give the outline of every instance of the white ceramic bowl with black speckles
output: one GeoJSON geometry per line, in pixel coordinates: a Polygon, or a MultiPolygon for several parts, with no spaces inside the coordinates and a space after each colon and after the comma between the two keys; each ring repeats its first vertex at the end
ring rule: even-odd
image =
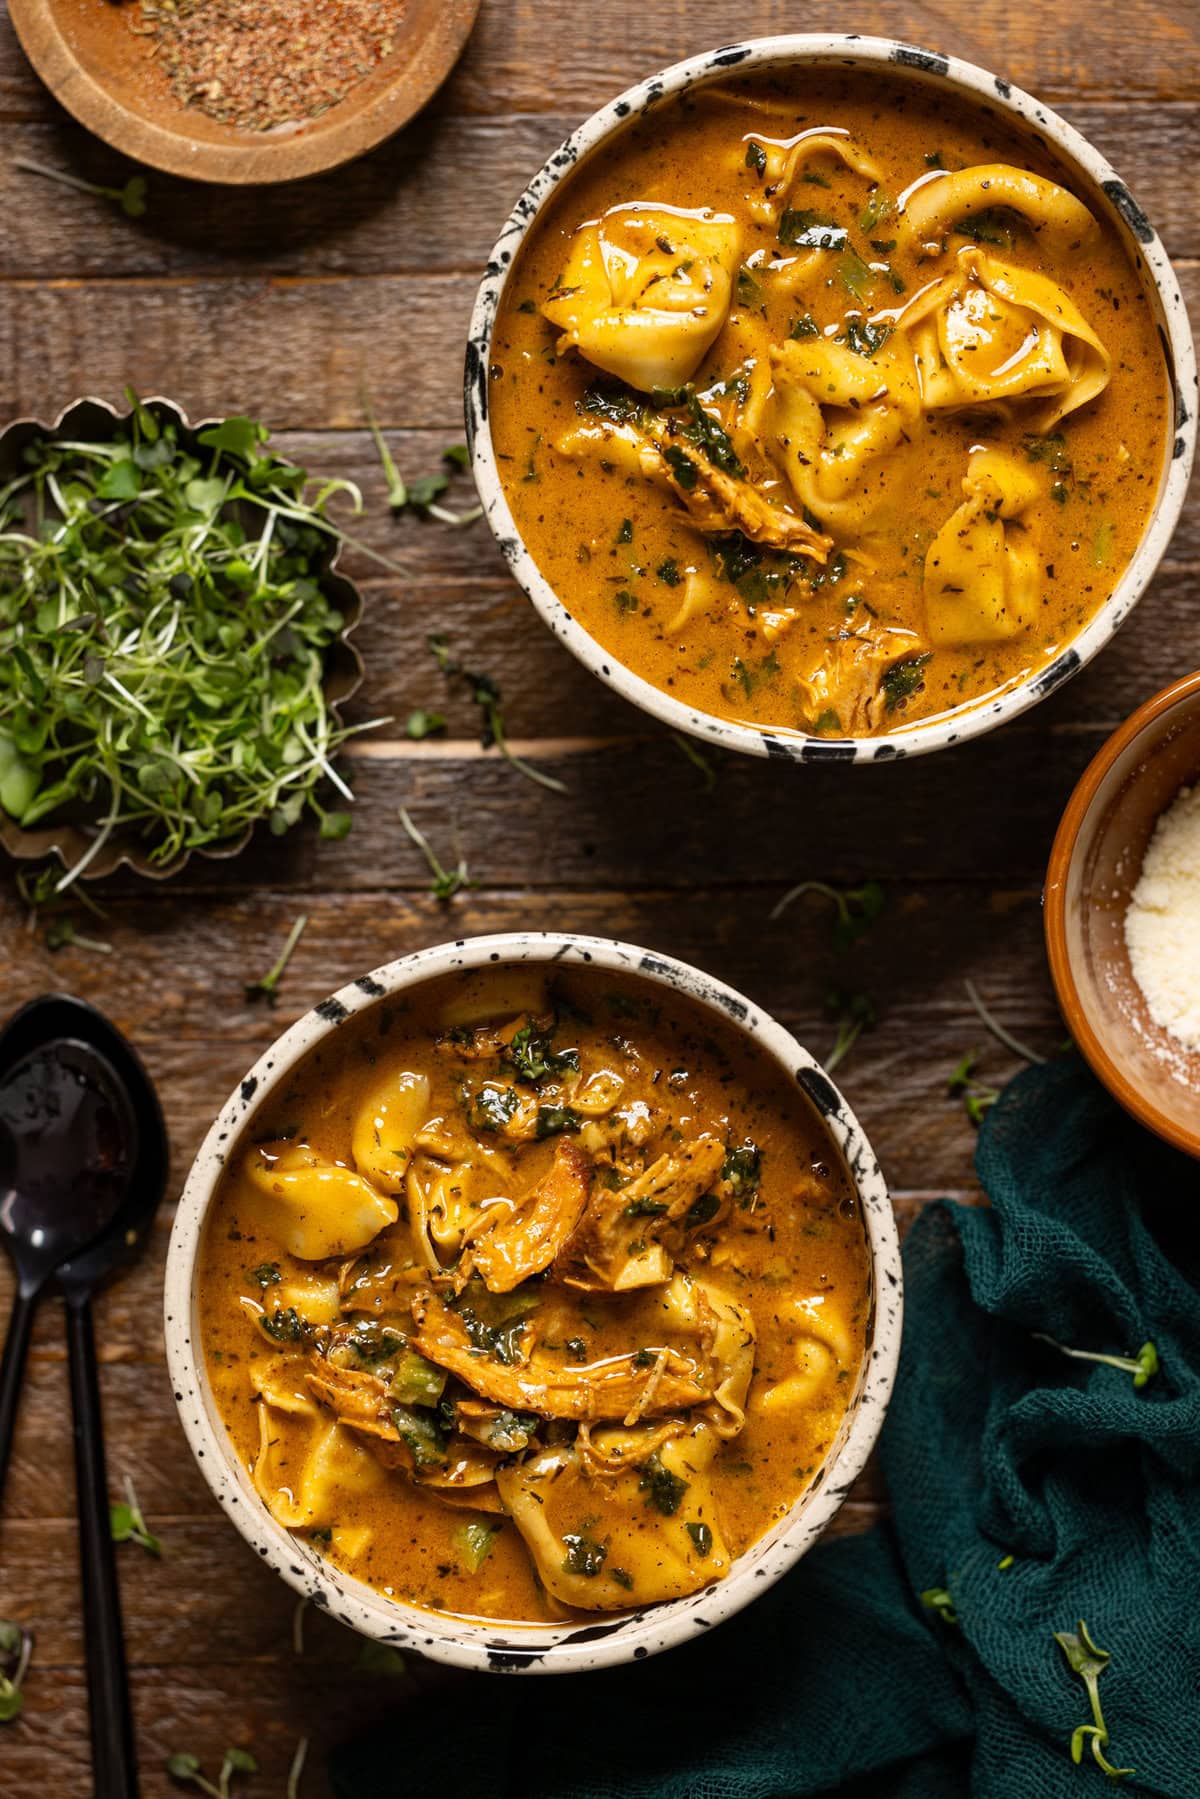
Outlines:
{"type": "Polygon", "coordinates": [[[472,315],[466,358],[465,409],[473,472],[486,517],[512,572],[551,631],[589,670],[638,707],[675,729],[730,750],[800,762],[877,762],[921,754],[981,735],[1035,705],[1076,673],[1106,645],[1148,587],[1174,532],[1188,486],[1195,446],[1198,401],[1195,347],[1179,285],[1162,242],[1140,205],[1106,160],[1063,118],[1001,77],[952,57],[885,39],[837,34],[804,34],[761,38],[709,52],[651,75],[593,114],[547,161],[515,205],[489,260],[472,315]],[[1151,518],[1135,554],[1107,602],[1051,662],[1001,692],[883,736],[836,739],[730,722],[691,708],[621,664],[580,625],[542,575],[515,524],[500,481],[488,420],[488,387],[493,329],[505,284],[525,236],[556,188],[584,158],[595,154],[633,118],[702,83],[752,70],[820,67],[897,72],[927,88],[947,90],[992,115],[1006,115],[1049,145],[1075,181],[1081,196],[1113,225],[1141,275],[1158,323],[1174,397],[1174,437],[1151,518]]]}
{"type": "Polygon", "coordinates": [[[481,937],[430,948],[387,964],[338,991],[293,1025],[255,1064],[227,1102],[209,1132],[188,1177],[172,1230],[165,1284],[165,1331],[169,1373],[185,1434],[211,1489],[250,1546],[294,1588],[342,1622],[367,1636],[459,1667],[496,1672],[560,1673],[593,1669],[647,1656],[688,1640],[740,1610],[790,1568],[821,1535],[863,1468],[881,1428],[897,1367],[902,1319],[902,1273],[894,1215],[878,1162],[851,1110],[831,1079],[791,1035],[745,997],[685,963],[611,940],[532,931],[481,937]],[[649,983],[688,996],[754,1042],[795,1084],[799,1096],[817,1112],[842,1157],[860,1203],[869,1249],[871,1300],[864,1361],[835,1444],[807,1492],[781,1521],[738,1560],[725,1580],[687,1598],[585,1624],[527,1625],[470,1622],[398,1602],[341,1572],[272,1520],[234,1450],[213,1400],[199,1343],[196,1278],[203,1229],[224,1165],[254,1131],[257,1116],[309,1052],[387,1000],[439,975],[496,964],[549,963],[638,975],[649,983]]]}

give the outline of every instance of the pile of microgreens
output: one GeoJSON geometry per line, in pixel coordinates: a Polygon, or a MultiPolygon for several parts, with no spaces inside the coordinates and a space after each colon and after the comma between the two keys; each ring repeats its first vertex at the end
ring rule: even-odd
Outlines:
{"type": "Polygon", "coordinates": [[[261,423],[233,417],[199,432],[194,452],[179,441],[178,429],[132,397],[131,421],[104,442],[33,440],[24,449],[22,471],[0,489],[0,806],[25,829],[61,816],[97,827],[89,849],[56,884],[60,892],[76,880],[116,830],[140,837],[152,862],[162,866],[189,849],[231,841],[261,818],[280,836],[311,809],[325,837],[340,838],[350,828],[349,812],[325,809],[316,793],[325,778],[349,801],[353,797],[330,760],[352,731],[336,724],[323,690],[326,654],[344,624],[322,588],[331,548],[345,536],[323,514],[329,495],[343,491],[360,510],[361,498],[351,482],[329,482],[308,500],[306,473],[270,452],[261,423]]]}

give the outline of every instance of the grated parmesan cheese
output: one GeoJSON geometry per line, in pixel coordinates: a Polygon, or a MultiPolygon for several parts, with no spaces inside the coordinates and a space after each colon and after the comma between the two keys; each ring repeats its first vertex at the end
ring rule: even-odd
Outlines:
{"type": "Polygon", "coordinates": [[[1133,973],[1154,1021],[1189,1050],[1200,1050],[1200,785],[1182,790],[1156,824],[1126,916],[1125,932],[1133,973]]]}

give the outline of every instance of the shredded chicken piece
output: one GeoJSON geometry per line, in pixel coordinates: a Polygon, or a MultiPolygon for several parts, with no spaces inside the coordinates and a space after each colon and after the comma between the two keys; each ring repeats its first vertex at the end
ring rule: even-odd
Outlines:
{"type": "MultiPolygon", "coordinates": [[[[661,1349],[645,1386],[623,1421],[627,1428],[633,1428],[646,1416],[653,1406],[659,1390],[666,1367],[667,1349],[661,1349]]],[[[711,1337],[703,1345],[706,1357],[711,1346],[711,1337]]]]}
{"type": "Polygon", "coordinates": [[[440,1499],[449,1495],[470,1495],[471,1503],[475,1503],[475,1495],[494,1482],[495,1470],[503,1458],[501,1452],[491,1450],[469,1439],[455,1436],[448,1445],[445,1460],[418,1466],[412,1476],[414,1484],[433,1489],[440,1499]]]}
{"type": "Polygon", "coordinates": [[[435,1040],[435,1050],[439,1056],[463,1062],[496,1059],[502,1054],[522,1020],[517,1019],[504,1027],[486,1025],[467,1031],[460,1029],[445,1032],[435,1040]]]}
{"type": "Polygon", "coordinates": [[[304,1379],[314,1398],[333,1412],[340,1424],[356,1435],[367,1439],[370,1449],[386,1467],[401,1470],[414,1484],[430,1489],[446,1503],[469,1505],[477,1510],[504,1511],[494,1485],[494,1473],[505,1453],[457,1432],[450,1437],[443,1460],[417,1461],[411,1445],[395,1421],[395,1408],[386,1381],[373,1373],[337,1367],[316,1356],[304,1379]]]}
{"type": "Polygon", "coordinates": [[[719,469],[696,444],[678,441],[677,420],[659,420],[650,433],[631,420],[618,423],[596,420],[573,427],[560,438],[556,447],[562,454],[576,457],[593,456],[622,470],[669,487],[687,511],[700,533],[722,534],[736,528],[753,541],[825,562],[833,540],[814,530],[801,515],[775,503],[747,480],[719,469]],[[678,473],[687,469],[682,483],[678,473]]]}
{"type": "Polygon", "coordinates": [[[635,1440],[613,1432],[606,1432],[607,1442],[601,1443],[593,1436],[591,1427],[585,1422],[580,1423],[575,1445],[585,1472],[597,1478],[614,1477],[641,1465],[660,1450],[663,1444],[687,1432],[688,1426],[682,1419],[666,1419],[660,1425],[638,1433],[635,1440]]]}
{"type": "Polygon", "coordinates": [[[452,1508],[460,1508],[476,1513],[480,1512],[508,1516],[508,1509],[501,1498],[494,1479],[485,1484],[467,1487],[438,1486],[426,1480],[418,1482],[423,1486],[430,1488],[434,1497],[442,1504],[452,1508]]]}
{"type": "Polygon", "coordinates": [[[807,717],[814,722],[832,713],[842,734],[858,734],[878,727],[886,716],[886,703],[879,690],[882,673],[893,663],[920,652],[926,646],[914,633],[897,628],[879,627],[862,631],[844,631],[830,643],[808,676],[798,679],[807,717]]]}
{"type": "Polygon", "coordinates": [[[587,1204],[590,1162],[569,1139],[559,1138],[550,1170],[512,1211],[503,1215],[499,1206],[493,1209],[489,1228],[478,1233],[464,1259],[493,1293],[507,1293],[551,1264],[573,1232],[587,1204]]]}
{"type": "MultiPolygon", "coordinates": [[[[564,1367],[537,1351],[521,1365],[504,1365],[474,1347],[463,1322],[429,1290],[413,1296],[412,1311],[418,1330],[413,1342],[422,1355],[456,1376],[484,1398],[511,1409],[529,1411],[547,1417],[598,1421],[624,1418],[638,1404],[651,1373],[635,1353],[609,1357],[591,1365],[564,1367]]],[[[712,1397],[695,1362],[668,1349],[653,1404],[644,1409],[652,1415],[681,1411],[712,1397]]]]}
{"type": "Polygon", "coordinates": [[[523,1420],[511,1409],[492,1402],[470,1398],[455,1401],[455,1421],[458,1431],[489,1448],[508,1454],[521,1453],[527,1448],[537,1425],[527,1417],[523,1420]]]}
{"type": "Polygon", "coordinates": [[[321,1357],[315,1357],[305,1376],[307,1387],[317,1400],[335,1413],[339,1422],[358,1435],[371,1438],[371,1446],[387,1466],[412,1469],[413,1459],[393,1421],[387,1383],[375,1374],[334,1366],[321,1357]]]}
{"type": "Polygon", "coordinates": [[[832,546],[832,539],[814,530],[805,518],[771,502],[758,488],[745,479],[722,470],[697,448],[689,443],[683,453],[694,474],[687,486],[680,479],[681,467],[667,457],[663,437],[657,434],[654,439],[663,455],[663,467],[667,481],[688,512],[694,525],[703,533],[724,533],[737,528],[750,540],[783,551],[806,555],[823,564],[832,546]]]}
{"type": "Polygon", "coordinates": [[[672,1274],[671,1238],[678,1244],[681,1226],[695,1202],[718,1182],[726,1154],[725,1146],[714,1138],[699,1138],[662,1155],[631,1182],[619,1189],[600,1186],[592,1195],[583,1218],[556,1261],[555,1273],[565,1284],[586,1291],[622,1291],[668,1281],[672,1274]]]}

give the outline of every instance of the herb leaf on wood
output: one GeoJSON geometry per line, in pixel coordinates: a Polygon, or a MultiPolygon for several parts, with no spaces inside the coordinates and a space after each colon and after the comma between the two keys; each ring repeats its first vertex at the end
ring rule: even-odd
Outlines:
{"type": "Polygon", "coordinates": [[[248,1003],[264,997],[272,1007],[277,1003],[279,984],[307,923],[307,916],[302,914],[294,921],[278,957],[268,972],[260,978],[245,983],[244,994],[248,1003]]]}

